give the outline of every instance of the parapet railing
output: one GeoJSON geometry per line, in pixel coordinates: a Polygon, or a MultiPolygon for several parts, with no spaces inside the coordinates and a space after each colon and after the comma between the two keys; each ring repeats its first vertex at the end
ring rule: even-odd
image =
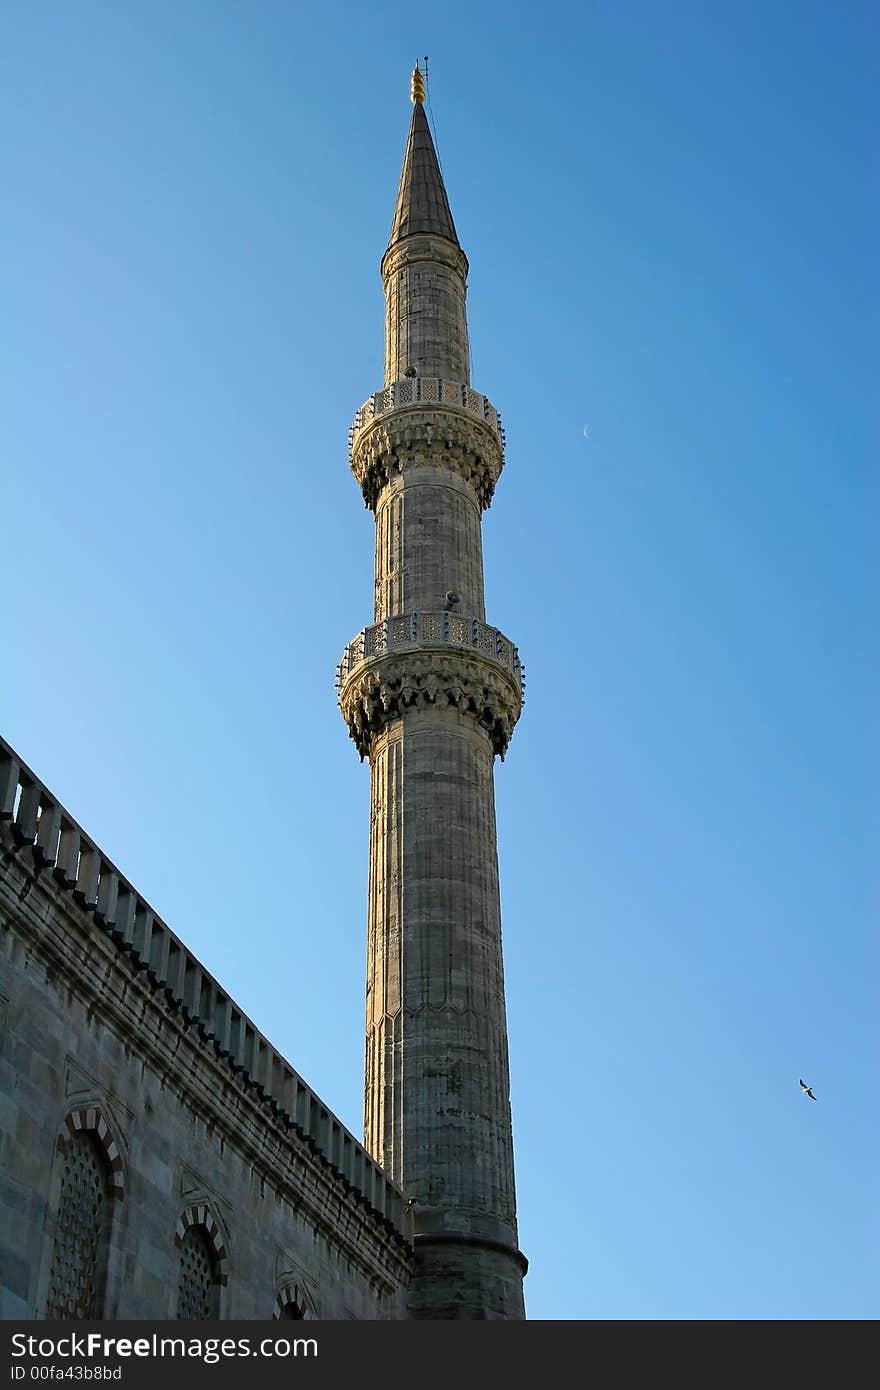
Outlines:
{"type": "Polygon", "coordinates": [[[402,1238],[405,1206],[404,1194],[241,1010],[19,757],[7,742],[0,737],[0,820],[12,821],[12,834],[20,847],[30,846],[36,865],[52,873],[131,958],[136,968],[145,970],[152,987],[164,990],[166,997],[237,1072],[241,1072],[344,1181],[402,1238]]]}
{"type": "Polygon", "coordinates": [[[505,444],[505,434],[501,421],[501,416],[486,397],[466,384],[430,377],[403,378],[373,394],[356,413],[349,434],[349,451],[351,456],[358,435],[374,420],[401,407],[423,404],[450,405],[484,421],[495,433],[503,449],[505,444]]]}
{"type": "Polygon", "coordinates": [[[338,690],[351,672],[363,662],[387,652],[446,645],[478,652],[495,660],[516,678],[524,695],[525,687],[525,669],[516,646],[497,629],[474,617],[466,617],[444,610],[440,612],[417,612],[389,617],[364,629],[346,647],[337,668],[336,682],[338,690]]]}

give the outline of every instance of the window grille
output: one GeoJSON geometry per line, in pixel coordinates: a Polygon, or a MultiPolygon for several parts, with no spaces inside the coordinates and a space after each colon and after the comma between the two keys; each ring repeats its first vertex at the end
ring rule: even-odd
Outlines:
{"type": "Polygon", "coordinates": [[[109,1231],[110,1208],[107,1199],[107,1170],[94,1139],[88,1132],[77,1132],[64,1144],[62,1176],[46,1313],[48,1319],[87,1319],[100,1317],[100,1281],[109,1231]]]}
{"type": "Polygon", "coordinates": [[[181,1243],[178,1287],[177,1320],[212,1320],[217,1318],[217,1285],[214,1255],[206,1233],[200,1226],[191,1226],[186,1231],[181,1243]]]}

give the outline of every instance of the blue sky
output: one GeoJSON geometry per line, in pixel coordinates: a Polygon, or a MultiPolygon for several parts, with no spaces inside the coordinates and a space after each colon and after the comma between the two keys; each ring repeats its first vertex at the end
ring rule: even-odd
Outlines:
{"type": "Polygon", "coordinates": [[[504,412],[509,459],[484,526],[488,617],[518,642],[528,670],[528,706],[496,779],[521,1242],[531,1261],[526,1303],[532,1318],[876,1318],[876,735],[876,422],[867,385],[877,357],[876,8],[866,4],[458,5],[403,15],[399,6],[145,0],[10,5],[0,117],[5,134],[2,299],[3,734],[346,1123],[361,1132],[368,782],[334,704],[333,673],[341,648],[372,616],[372,524],[346,462],[349,419],[382,379],[382,257],[409,119],[408,71],[427,52],[439,150],[459,234],[469,257],[473,382],[504,412]],[[800,1096],[798,1075],[814,1084],[818,1105],[800,1096]]]}

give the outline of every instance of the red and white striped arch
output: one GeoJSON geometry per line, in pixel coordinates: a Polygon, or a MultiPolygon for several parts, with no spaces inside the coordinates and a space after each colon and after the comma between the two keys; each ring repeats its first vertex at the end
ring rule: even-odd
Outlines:
{"type": "Polygon", "coordinates": [[[208,1204],[203,1202],[189,1206],[183,1211],[178,1220],[175,1231],[175,1247],[180,1247],[188,1229],[192,1227],[199,1227],[203,1229],[211,1246],[216,1264],[216,1282],[225,1287],[228,1282],[228,1254],[222,1232],[208,1204]]]}
{"type": "Polygon", "coordinates": [[[107,1181],[108,1191],[117,1201],[124,1197],[125,1183],[125,1172],[122,1156],[112,1130],[101,1111],[98,1105],[73,1108],[66,1116],[61,1137],[62,1144],[77,1133],[84,1132],[93,1134],[102,1152],[107,1168],[107,1181]]]}

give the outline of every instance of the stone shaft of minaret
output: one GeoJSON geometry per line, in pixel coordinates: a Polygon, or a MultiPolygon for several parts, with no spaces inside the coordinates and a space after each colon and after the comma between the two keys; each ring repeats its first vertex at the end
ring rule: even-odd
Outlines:
{"type": "Polygon", "coordinates": [[[494,802],[494,759],[505,752],[522,704],[522,670],[515,645],[485,621],[480,521],[503,465],[503,435],[496,411],[469,383],[465,305],[466,258],[460,249],[423,107],[416,96],[389,246],[381,263],[386,295],[386,384],[356,416],[351,447],[353,469],[376,519],[375,622],[348,646],[339,669],[340,704],[353,738],[371,770],[364,1143],[411,1200],[416,1265],[409,1306],[412,1318],[522,1319],[524,1258],[518,1249],[494,802]]]}

